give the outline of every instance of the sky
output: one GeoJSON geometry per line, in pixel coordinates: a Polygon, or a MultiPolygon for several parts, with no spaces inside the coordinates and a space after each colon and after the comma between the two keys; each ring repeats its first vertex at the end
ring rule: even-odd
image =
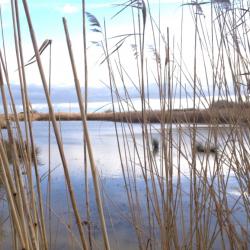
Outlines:
{"type": "MultiPolygon", "coordinates": [[[[78,0],[27,0],[33,25],[37,39],[38,45],[41,45],[45,39],[52,39],[52,73],[51,80],[52,88],[61,96],[57,98],[55,93],[55,102],[73,103],[76,98],[72,98],[74,85],[74,80],[70,64],[63,25],[61,17],[65,17],[67,21],[78,73],[81,85],[83,86],[84,80],[83,44],[82,25],[82,1],[78,0]],[[62,99],[65,91],[64,101],[62,99]]],[[[175,54],[179,53],[181,29],[181,18],[183,12],[183,61],[187,71],[190,75],[187,74],[185,82],[192,82],[192,77],[194,54],[194,22],[190,10],[190,5],[182,6],[182,0],[149,0],[150,11],[154,21],[160,26],[161,34],[160,40],[166,39],[167,29],[169,27],[170,43],[175,54]]],[[[103,27],[105,22],[110,51],[112,51],[112,47],[121,37],[121,35],[133,33],[133,19],[131,13],[131,9],[127,9],[115,17],[114,16],[122,7],[118,5],[126,1],[112,0],[103,1],[101,0],[86,0],[86,11],[94,15],[103,27]]],[[[107,101],[109,95],[106,86],[109,82],[109,76],[106,63],[102,63],[103,57],[103,50],[92,42],[103,40],[102,35],[92,31],[88,21],[87,22],[87,44],[89,89],[91,89],[92,101],[107,101]],[[103,93],[103,100],[101,100],[101,93],[103,93]]],[[[13,34],[10,0],[0,0],[3,20],[3,28],[5,41],[8,69],[11,83],[17,94],[18,92],[19,80],[16,59],[13,34]]],[[[133,89],[133,85],[138,85],[137,66],[133,48],[134,38],[132,37],[127,39],[120,49],[120,58],[122,66],[129,76],[124,80],[127,87],[130,88],[133,96],[138,98],[139,94],[133,89]]],[[[156,76],[155,54],[151,51],[154,39],[150,21],[147,15],[147,25],[145,37],[145,58],[147,62],[148,71],[147,80],[151,86],[151,98],[157,98],[157,91],[153,90],[157,85],[155,80],[156,76]]],[[[36,104],[41,103],[44,98],[40,76],[36,63],[26,67],[26,78],[33,100],[36,104]]],[[[27,62],[34,54],[26,19],[21,1],[19,1],[20,20],[22,35],[22,42],[25,62],[27,62]]],[[[47,49],[42,55],[42,60],[45,73],[48,79],[49,66],[49,50],[47,49]]],[[[198,64],[197,69],[200,74],[201,82],[206,77],[203,71],[203,65],[198,64]]],[[[118,87],[122,87],[122,82],[117,70],[115,81],[118,87]]],[[[209,23],[209,16],[201,15],[200,18],[209,23]]],[[[158,50],[164,51],[164,44],[161,40],[161,45],[158,46],[158,50]]],[[[113,67],[116,68],[117,58],[114,56],[113,67]]],[[[155,24],[154,31],[157,31],[158,27],[155,24]]],[[[203,6],[204,10],[210,8],[203,6]]],[[[204,88],[204,93],[209,91],[204,88]]],[[[157,43],[159,37],[156,35],[157,43]]],[[[202,55],[198,55],[199,60],[202,55]]],[[[183,1],[185,3],[191,1],[183,1]]],[[[177,55],[175,59],[178,61],[177,55]]]]}
{"type": "MultiPolygon", "coordinates": [[[[73,92],[74,80],[71,69],[62,20],[62,16],[66,18],[72,43],[79,78],[82,85],[84,81],[84,75],[82,23],[82,1],[76,0],[27,0],[37,40],[40,46],[45,39],[52,39],[52,87],[55,89],[61,88],[57,92],[60,97],[53,99],[57,103],[62,102],[63,93],[68,92],[64,99],[64,102],[74,103],[73,92]]],[[[131,10],[124,11],[115,18],[112,17],[122,8],[116,5],[124,2],[120,1],[109,0],[105,1],[97,0],[86,0],[86,11],[94,15],[103,26],[105,20],[108,37],[119,36],[119,35],[133,32],[131,10]]],[[[106,64],[100,64],[104,54],[101,49],[92,43],[92,41],[99,41],[101,36],[91,31],[91,28],[87,21],[87,44],[89,89],[105,89],[102,101],[107,101],[107,89],[104,85],[108,83],[108,76],[106,64]]],[[[7,62],[11,84],[12,84],[16,95],[16,99],[20,103],[21,99],[18,95],[19,91],[19,78],[17,70],[16,56],[14,46],[14,37],[12,25],[11,10],[10,0],[0,0],[2,11],[4,35],[7,58],[7,62]]],[[[44,99],[42,92],[42,84],[36,63],[26,67],[26,77],[33,103],[42,103],[44,99]]],[[[164,29],[176,22],[176,15],[181,15],[181,2],[172,0],[164,0],[160,2],[160,11],[165,23],[161,23],[164,29]]],[[[21,1],[19,1],[20,20],[22,35],[22,42],[25,62],[27,62],[34,54],[26,19],[21,1]]],[[[137,79],[137,74],[133,51],[131,47],[132,42],[130,38],[130,41],[126,42],[121,50],[122,63],[132,78],[137,79]]],[[[49,50],[47,49],[42,56],[42,60],[46,75],[48,78],[49,66],[49,50]]],[[[153,15],[158,19],[159,5],[159,0],[149,0],[150,6],[153,15]]],[[[92,94],[93,101],[100,101],[100,95],[90,91],[92,94]]],[[[126,85],[131,86],[131,81],[128,81],[126,85]]],[[[155,90],[151,96],[156,97],[155,90]]],[[[152,59],[152,53],[148,56],[152,59]]],[[[110,43],[114,42],[111,38],[110,43]]],[[[118,86],[121,86],[118,80],[118,86]]],[[[146,51],[149,52],[148,46],[146,51]]]]}
{"type": "MultiPolygon", "coordinates": [[[[52,39],[52,66],[53,70],[52,78],[53,84],[60,86],[73,84],[73,79],[71,71],[63,26],[62,21],[62,17],[66,17],[67,20],[75,57],[78,67],[79,76],[82,82],[83,80],[82,74],[83,62],[82,20],[81,1],[77,0],[45,0],[41,1],[37,0],[27,0],[38,43],[41,44],[46,39],[52,39]]],[[[106,1],[96,0],[86,0],[86,10],[95,16],[102,25],[105,19],[108,35],[113,36],[132,32],[132,21],[130,11],[126,11],[112,20],[112,17],[121,7],[115,7],[115,5],[122,2],[110,0],[106,1]]],[[[106,78],[106,68],[100,65],[100,59],[102,55],[102,51],[90,42],[99,39],[97,35],[90,31],[89,25],[87,29],[88,51],[88,55],[90,86],[99,87],[101,81],[106,78]]],[[[15,56],[12,26],[11,12],[9,0],[1,0],[3,16],[4,36],[5,34],[7,57],[9,60],[8,64],[12,82],[19,83],[18,75],[16,71],[17,66],[15,60],[15,56]]],[[[26,20],[21,2],[19,0],[20,17],[22,32],[22,40],[25,59],[28,61],[34,54],[28,29],[26,20]]],[[[166,0],[161,1],[161,11],[164,18],[168,17],[169,23],[174,22],[176,13],[180,14],[181,1],[166,0]]],[[[28,84],[40,84],[39,74],[36,71],[36,65],[31,65],[27,71],[28,84]]],[[[150,3],[153,12],[158,11],[158,0],[151,0],[150,3]]],[[[48,53],[44,53],[43,58],[45,66],[48,60],[48,53]]],[[[127,57],[127,52],[125,48],[124,50],[127,57]]],[[[131,47],[129,49],[132,56],[131,47]]]]}

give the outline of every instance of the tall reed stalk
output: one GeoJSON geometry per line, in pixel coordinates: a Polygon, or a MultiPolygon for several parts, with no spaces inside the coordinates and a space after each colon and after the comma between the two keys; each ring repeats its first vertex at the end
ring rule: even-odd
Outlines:
{"type": "Polygon", "coordinates": [[[53,107],[51,102],[49,93],[46,79],[44,73],[43,68],[40,57],[34,31],[33,29],[28,7],[27,2],[24,0],[23,3],[29,27],[32,41],[36,58],[44,89],[51,117],[51,119],[53,126],[61,158],[64,169],[67,185],[69,192],[72,205],[75,215],[79,232],[81,239],[82,245],[84,249],[88,249],[85,236],[84,235],[83,229],[75,198],[70,178],[68,171],[68,166],[63,148],[63,144],[62,144],[58,128],[57,126],[53,107]]]}

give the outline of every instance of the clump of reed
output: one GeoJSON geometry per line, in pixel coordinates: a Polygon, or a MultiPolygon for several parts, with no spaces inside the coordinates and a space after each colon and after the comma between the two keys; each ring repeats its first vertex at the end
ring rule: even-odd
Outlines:
{"type": "MultiPolygon", "coordinates": [[[[214,104],[216,99],[242,103],[249,98],[249,4],[244,1],[238,1],[240,8],[230,4],[230,1],[216,1],[200,3],[192,1],[182,6],[183,10],[181,20],[180,39],[177,45],[171,38],[171,29],[161,30],[162,24],[152,16],[149,2],[133,0],[121,5],[121,9],[113,16],[117,18],[121,12],[128,10],[131,15],[132,32],[128,34],[120,34],[112,39],[108,39],[106,23],[102,25],[94,15],[87,13],[92,30],[100,35],[100,40],[96,42],[102,50],[102,64],[106,64],[110,92],[112,100],[112,113],[101,114],[114,120],[116,139],[125,190],[129,211],[126,217],[132,227],[139,249],[211,249],[215,248],[228,249],[249,249],[249,191],[250,187],[249,164],[249,119],[245,112],[240,112],[236,109],[232,113],[225,109],[219,110],[219,116],[215,115],[216,108],[199,110],[214,104]],[[188,7],[194,24],[193,35],[193,49],[191,69],[185,64],[183,47],[184,35],[184,11],[188,7]],[[152,110],[150,104],[149,81],[152,77],[158,91],[161,109],[157,113],[157,119],[151,119],[149,114],[152,110]],[[122,51],[123,45],[128,41],[132,42],[133,61],[137,74],[132,78],[123,60],[122,51]],[[127,82],[133,85],[141,101],[141,110],[135,110],[127,82]],[[174,102],[180,98],[179,111],[188,98],[192,98],[192,107],[186,112],[174,113],[174,102]],[[216,157],[208,157],[218,149],[205,145],[197,146],[198,137],[202,137],[220,147],[220,154],[216,157]],[[230,192],[230,181],[232,174],[240,195],[235,198],[230,192]],[[153,55],[153,66],[148,64],[149,59],[146,55],[146,39],[151,39],[150,51],[153,55]],[[205,23],[203,8],[209,4],[210,24],[205,23]],[[145,190],[144,200],[139,195],[141,181],[145,190]],[[140,139],[135,129],[135,120],[140,124],[140,139]],[[161,143],[152,139],[156,130],[161,139],[161,143]],[[206,130],[200,128],[196,125],[205,120],[206,130]],[[219,124],[227,121],[227,127],[222,130],[219,124]],[[203,157],[197,157],[199,151],[203,151],[203,157]],[[122,94],[118,86],[117,82],[122,84],[122,94]],[[238,218],[240,210],[245,219],[238,218]],[[201,71],[205,76],[201,81],[201,71]],[[158,122],[157,126],[150,122],[158,122]],[[154,152],[159,151],[156,158],[154,152]]],[[[11,0],[11,6],[19,75],[20,79],[23,109],[22,119],[17,113],[11,90],[6,62],[0,52],[0,85],[9,141],[13,141],[14,135],[11,123],[15,124],[18,140],[11,144],[0,141],[0,169],[9,205],[13,243],[16,249],[50,249],[52,242],[51,230],[48,234],[44,212],[45,207],[41,189],[41,182],[37,164],[35,141],[33,134],[32,119],[29,108],[29,98],[26,82],[23,56],[18,0],[11,0]],[[12,117],[10,117],[2,75],[5,77],[11,102],[12,117]],[[25,151],[30,151],[34,158],[32,167],[25,151]],[[20,128],[20,119],[24,121],[25,129],[24,133],[20,128]],[[26,169],[27,175],[21,176],[20,166],[26,169]],[[8,164],[8,156],[11,152],[13,165],[8,164]],[[22,154],[26,155],[21,165],[19,158],[22,154]],[[24,140],[32,147],[25,146],[24,140]]],[[[63,168],[70,209],[69,222],[73,217],[77,226],[66,225],[69,235],[69,243],[82,249],[94,249],[96,242],[91,226],[91,212],[87,168],[90,167],[94,185],[95,201],[98,211],[103,243],[101,248],[111,250],[107,220],[112,226],[112,215],[105,214],[103,205],[111,206],[111,202],[101,195],[103,191],[96,166],[87,124],[88,84],[88,71],[86,42],[85,1],[83,1],[83,29],[85,88],[84,99],[81,91],[66,19],[62,19],[80,111],[76,117],[81,120],[84,133],[84,171],[85,203],[87,220],[82,220],[69,171],[70,167],[65,150],[50,96],[50,85],[45,74],[27,2],[23,0],[24,7],[36,61],[39,70],[49,111],[48,116],[53,128],[63,168]],[[83,224],[89,227],[85,231],[83,224]]],[[[48,181],[48,198],[51,202],[51,168],[49,168],[48,181]]],[[[48,211],[51,219],[51,206],[48,211]]],[[[245,110],[248,106],[242,105],[245,110]]]]}
{"type": "Polygon", "coordinates": [[[2,178],[2,171],[0,169],[0,185],[4,184],[3,183],[2,178]]]}
{"type": "Polygon", "coordinates": [[[155,138],[152,138],[152,147],[153,153],[154,155],[158,154],[160,148],[159,147],[159,140],[155,138]]]}
{"type": "MultiPolygon", "coordinates": [[[[32,161],[33,162],[35,161],[35,157],[38,157],[40,153],[40,150],[38,146],[35,146],[35,153],[33,150],[30,144],[28,144],[25,140],[23,146],[16,138],[15,142],[14,142],[17,148],[17,154],[19,158],[20,161],[23,162],[24,154],[24,150],[30,154],[30,158],[32,161]]],[[[10,141],[6,139],[5,138],[2,142],[5,149],[6,154],[9,162],[12,163],[13,163],[14,160],[13,155],[13,143],[10,143],[10,141]]]]}
{"type": "Polygon", "coordinates": [[[196,144],[196,148],[197,152],[202,153],[213,154],[217,154],[218,152],[218,148],[214,145],[210,143],[204,143],[200,142],[196,144]]]}
{"type": "Polygon", "coordinates": [[[1,118],[0,123],[0,129],[6,129],[6,123],[3,118],[2,120],[1,118]]]}

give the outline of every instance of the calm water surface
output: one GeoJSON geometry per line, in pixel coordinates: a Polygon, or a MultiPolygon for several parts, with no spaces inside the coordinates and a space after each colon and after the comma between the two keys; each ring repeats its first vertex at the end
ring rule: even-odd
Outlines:
{"type": "MultiPolygon", "coordinates": [[[[112,249],[137,249],[137,242],[134,230],[131,224],[132,219],[129,212],[128,201],[123,178],[121,164],[118,149],[114,123],[110,122],[95,122],[88,122],[95,161],[100,175],[102,194],[104,201],[104,207],[112,249]]],[[[39,156],[40,164],[39,169],[42,182],[42,188],[46,214],[47,230],[51,230],[51,249],[78,249],[77,244],[71,244],[73,235],[69,231],[66,225],[70,225],[71,229],[77,237],[77,232],[72,210],[66,188],[64,175],[53,131],[51,134],[51,167],[52,171],[51,178],[51,203],[49,203],[48,190],[48,122],[33,122],[35,140],[40,152],[39,156]],[[49,224],[49,206],[51,209],[51,221],[49,224]]],[[[75,121],[61,122],[60,126],[64,148],[69,166],[69,170],[82,220],[86,221],[84,177],[83,138],[82,127],[81,122],[75,121]]],[[[191,158],[190,139],[190,130],[187,126],[183,125],[182,130],[173,125],[173,162],[174,166],[181,165],[182,179],[182,190],[189,190],[189,175],[190,173],[189,162],[191,158]],[[175,148],[179,141],[182,145],[184,154],[179,156],[178,152],[175,148]]],[[[146,198],[145,185],[143,180],[139,161],[135,155],[143,155],[143,147],[141,127],[139,124],[133,124],[133,134],[138,146],[138,149],[133,149],[133,139],[129,132],[129,128],[125,127],[128,134],[128,143],[132,156],[125,166],[133,166],[128,172],[135,173],[137,180],[137,188],[141,206],[141,214],[142,218],[146,216],[143,212],[146,206],[146,198]]],[[[0,192],[0,219],[2,226],[0,229],[0,240],[2,249],[11,249],[10,229],[8,217],[8,210],[4,192],[2,189],[0,192]]],[[[95,204],[95,199],[91,176],[91,170],[88,171],[89,181],[90,207],[91,213],[91,227],[94,237],[94,249],[103,249],[97,210],[95,204]]],[[[234,175],[229,173],[228,195],[230,195],[229,203],[233,206],[240,193],[238,184],[234,175]]],[[[199,126],[197,130],[198,132],[197,141],[204,142],[208,136],[209,132],[207,126],[199,126]]],[[[231,132],[226,128],[222,126],[219,141],[222,143],[231,136],[231,132]]],[[[156,139],[160,142],[161,138],[159,131],[160,125],[152,124],[152,137],[156,139]]],[[[201,154],[197,156],[197,168],[202,172],[203,162],[207,159],[201,154]]],[[[245,217],[244,210],[239,209],[234,212],[238,220],[244,223],[245,217]]],[[[189,191],[186,191],[182,200],[184,209],[189,207],[189,191]]],[[[211,155],[208,160],[209,162],[208,166],[213,169],[215,156],[211,155]]],[[[174,183],[176,183],[178,170],[177,167],[173,169],[174,183]]],[[[120,139],[122,139],[122,128],[118,123],[118,134],[120,139]]],[[[159,154],[155,156],[156,160],[160,165],[161,158],[159,154]]],[[[128,152],[122,149],[122,156],[124,160],[128,152]]],[[[225,174],[227,174],[227,167],[225,163],[225,174]]],[[[145,222],[145,231],[147,226],[145,222]]]]}

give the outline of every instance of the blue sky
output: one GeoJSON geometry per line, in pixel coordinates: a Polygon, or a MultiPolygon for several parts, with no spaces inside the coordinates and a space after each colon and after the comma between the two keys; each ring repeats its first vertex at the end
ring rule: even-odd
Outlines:
{"type": "MultiPolygon", "coordinates": [[[[42,1],[36,0],[28,0],[32,20],[39,45],[46,39],[52,39],[53,43],[52,52],[53,56],[52,60],[53,68],[53,84],[58,85],[72,85],[73,83],[71,72],[62,21],[63,16],[67,18],[71,38],[77,63],[80,72],[83,64],[82,57],[82,22],[81,1],[77,0],[46,0],[42,1]]],[[[120,8],[115,6],[116,3],[122,3],[125,1],[118,1],[114,0],[106,1],[97,0],[93,1],[86,1],[86,10],[96,16],[101,24],[105,18],[107,24],[108,34],[111,36],[123,34],[126,32],[132,32],[132,19],[130,10],[124,12],[112,20],[111,18],[120,8]]],[[[9,0],[0,0],[2,4],[4,29],[7,50],[8,62],[12,83],[18,83],[19,79],[15,69],[17,68],[15,60],[14,45],[12,27],[11,12],[9,0]]],[[[105,70],[100,67],[98,60],[102,53],[99,49],[88,43],[89,63],[91,84],[94,86],[99,86],[100,82],[106,79],[105,70]],[[99,71],[99,78],[94,72],[99,71]]],[[[25,59],[28,60],[33,54],[33,50],[27,25],[21,1],[19,1],[20,16],[22,31],[22,39],[25,59]]],[[[166,16],[173,23],[175,18],[175,13],[180,13],[180,1],[164,0],[160,2],[161,13],[163,20],[166,16]]],[[[40,84],[39,75],[34,64],[27,69],[27,74],[28,84],[40,84]]],[[[156,16],[158,15],[158,0],[151,0],[150,3],[152,9],[152,13],[156,16]]],[[[98,38],[92,32],[88,32],[87,36],[89,42],[98,38]]],[[[43,58],[46,65],[48,61],[48,56],[44,53],[43,58]]]]}
{"type": "MultiPolygon", "coordinates": [[[[62,21],[62,17],[66,17],[73,48],[79,79],[83,86],[84,75],[82,29],[82,1],[78,0],[27,0],[38,43],[41,44],[46,39],[52,39],[52,88],[61,88],[59,100],[65,91],[65,102],[73,102],[74,98],[71,97],[74,84],[68,53],[62,21]]],[[[133,24],[132,20],[131,9],[127,9],[116,17],[111,17],[121,9],[115,5],[126,1],[108,0],[110,1],[92,0],[86,0],[86,10],[96,16],[100,23],[106,22],[108,37],[118,36],[124,34],[133,33],[133,24]]],[[[182,1],[170,0],[149,0],[151,13],[156,22],[158,22],[160,13],[162,35],[166,36],[167,27],[169,27],[170,33],[170,40],[175,39],[176,43],[175,48],[177,48],[179,43],[182,7],[181,6],[182,1]]],[[[92,89],[96,88],[103,89],[104,85],[108,83],[108,73],[106,64],[100,64],[100,59],[103,53],[101,49],[93,45],[90,41],[96,41],[100,40],[100,35],[91,32],[89,25],[87,28],[88,52],[89,86],[92,89]]],[[[13,36],[10,4],[9,0],[0,0],[3,10],[4,30],[6,41],[6,47],[10,79],[12,84],[18,85],[19,81],[15,56],[13,36]]],[[[138,84],[137,66],[133,50],[131,46],[134,42],[133,37],[124,43],[120,51],[121,63],[128,73],[133,82],[128,78],[125,79],[126,85],[131,91],[132,95],[136,98],[136,90],[132,88],[132,84],[138,84]]],[[[147,58],[149,70],[148,80],[151,87],[151,91],[158,88],[155,82],[155,73],[156,67],[153,52],[149,49],[153,42],[152,32],[150,22],[148,17],[145,41],[145,58],[147,58]]],[[[192,34],[193,30],[193,22],[188,7],[183,10],[185,10],[185,25],[183,32],[185,39],[183,56],[187,57],[187,64],[192,70],[193,48],[192,34]]],[[[41,93],[41,82],[36,63],[26,68],[26,78],[33,97],[38,97],[33,102],[41,101],[45,98],[42,94],[40,98],[36,95],[41,93]]],[[[25,62],[34,54],[26,19],[21,0],[19,3],[21,27],[22,29],[22,40],[25,62]]],[[[48,76],[48,51],[45,51],[42,58],[46,76],[48,76]]],[[[116,84],[121,88],[121,81],[119,75],[116,71],[116,84]]],[[[110,47],[117,42],[113,39],[108,40],[110,47]]],[[[104,93],[103,100],[107,101],[107,92],[104,93]]],[[[100,93],[95,100],[93,93],[93,100],[100,101],[100,93]]],[[[152,97],[157,97],[157,91],[153,91],[152,97]]],[[[164,51],[164,45],[161,41],[160,49],[164,51]]]]}
{"type": "MultiPolygon", "coordinates": [[[[57,88],[70,89],[74,84],[62,21],[62,17],[66,17],[73,48],[79,78],[82,85],[84,77],[82,26],[82,11],[81,1],[77,0],[27,0],[29,7],[31,16],[37,39],[39,46],[46,39],[52,39],[52,84],[53,88],[57,88]]],[[[180,42],[180,33],[182,8],[181,5],[182,1],[168,0],[149,0],[152,15],[156,22],[158,22],[160,12],[160,27],[162,35],[166,37],[167,28],[169,28],[172,50],[175,54],[176,65],[178,69],[178,58],[180,42]]],[[[133,33],[131,9],[126,10],[115,18],[111,18],[121,8],[114,5],[118,3],[123,3],[126,1],[108,0],[110,1],[93,0],[86,0],[86,10],[96,16],[101,24],[106,20],[108,37],[118,36],[122,34],[133,33]]],[[[90,26],[87,27],[88,52],[89,84],[90,88],[104,88],[104,83],[108,83],[108,73],[106,64],[100,64],[100,59],[103,53],[101,49],[93,45],[90,41],[100,41],[100,35],[90,31],[90,26]]],[[[18,76],[12,28],[11,9],[9,0],[0,0],[2,8],[5,39],[8,62],[8,66],[11,83],[18,85],[19,80],[18,76]]],[[[190,74],[183,80],[184,84],[192,81],[194,46],[194,23],[188,6],[184,6],[183,39],[183,61],[187,70],[190,74]]],[[[135,42],[131,39],[124,44],[120,50],[120,55],[123,66],[136,84],[138,83],[137,68],[134,52],[131,45],[135,42]]],[[[156,66],[153,53],[149,50],[153,42],[153,36],[149,19],[148,18],[145,40],[145,57],[147,61],[149,69],[148,80],[151,85],[156,87],[155,76],[156,66]]],[[[21,27],[22,31],[22,40],[24,55],[24,60],[28,61],[34,54],[26,19],[21,1],[19,3],[21,27]]],[[[37,90],[41,89],[41,82],[36,63],[27,67],[26,72],[27,82],[29,86],[38,86],[37,90]]],[[[204,73],[203,64],[197,64],[197,71],[200,81],[204,84],[206,77],[204,73]]],[[[48,76],[48,51],[45,51],[42,58],[46,76],[48,76]]],[[[210,5],[202,7],[204,8],[205,15],[200,17],[209,28],[209,12],[207,15],[205,12],[210,10],[210,5]]],[[[116,74],[116,84],[120,87],[122,82],[116,74]]],[[[164,58],[164,45],[161,40],[160,48],[164,58]]],[[[133,82],[127,78],[126,85],[130,88],[133,82]]],[[[108,40],[110,47],[116,42],[113,38],[108,40]]],[[[208,94],[208,89],[204,86],[204,92],[208,94]]],[[[197,54],[198,60],[201,60],[201,54],[197,54]]],[[[72,99],[67,96],[66,101],[72,99]]],[[[36,88],[32,88],[33,93],[36,88]]],[[[115,60],[113,65],[115,68],[115,60]]]]}
{"type": "MultiPolygon", "coordinates": [[[[54,91],[53,99],[56,103],[63,102],[69,102],[73,103],[76,98],[71,96],[75,95],[73,87],[74,83],[66,43],[62,21],[62,17],[66,17],[73,46],[76,63],[79,77],[82,85],[84,77],[83,70],[83,52],[82,29],[82,1],[76,0],[27,0],[38,43],[41,44],[46,39],[52,39],[52,87],[54,91]]],[[[107,31],[109,37],[133,32],[132,23],[131,9],[126,10],[113,19],[112,16],[122,8],[115,5],[126,1],[108,0],[110,1],[94,0],[86,0],[86,10],[96,16],[102,25],[105,18],[107,26],[107,31]]],[[[108,75],[106,65],[100,65],[100,59],[102,51],[90,42],[101,38],[89,30],[91,29],[88,25],[87,29],[89,73],[89,85],[91,89],[91,101],[100,101],[103,96],[103,101],[108,101],[109,97],[108,91],[103,91],[104,83],[108,83],[108,75]],[[95,95],[94,87],[102,90],[95,95]]],[[[10,0],[0,0],[3,12],[3,18],[5,39],[9,73],[15,96],[20,104],[21,99],[18,97],[19,89],[19,81],[15,56],[11,14],[10,0]]],[[[177,32],[180,24],[181,5],[181,1],[167,0],[150,0],[151,13],[157,21],[159,10],[162,21],[162,28],[165,33],[167,27],[173,27],[173,31],[177,32]]],[[[36,104],[43,103],[45,100],[42,91],[40,76],[36,64],[26,67],[26,77],[30,92],[32,103],[36,104]]],[[[24,55],[24,60],[28,61],[34,54],[27,23],[21,0],[19,3],[21,28],[22,30],[22,40],[24,55]]],[[[137,74],[136,65],[131,47],[133,41],[129,40],[121,50],[121,58],[124,66],[136,83],[137,81],[137,74]]],[[[48,50],[42,56],[43,63],[46,75],[48,75],[48,50]]],[[[131,82],[129,81],[125,84],[130,88],[132,97],[138,97],[139,95],[131,86],[131,82]]],[[[152,84],[151,91],[151,96],[157,98],[157,90],[152,84]]],[[[147,47],[151,42],[151,32],[148,30],[147,47]]],[[[146,49],[150,61],[153,56],[149,52],[148,46],[146,49]]],[[[150,82],[155,78],[151,75],[150,82]]],[[[120,86],[119,81],[116,82],[120,86]]]]}

